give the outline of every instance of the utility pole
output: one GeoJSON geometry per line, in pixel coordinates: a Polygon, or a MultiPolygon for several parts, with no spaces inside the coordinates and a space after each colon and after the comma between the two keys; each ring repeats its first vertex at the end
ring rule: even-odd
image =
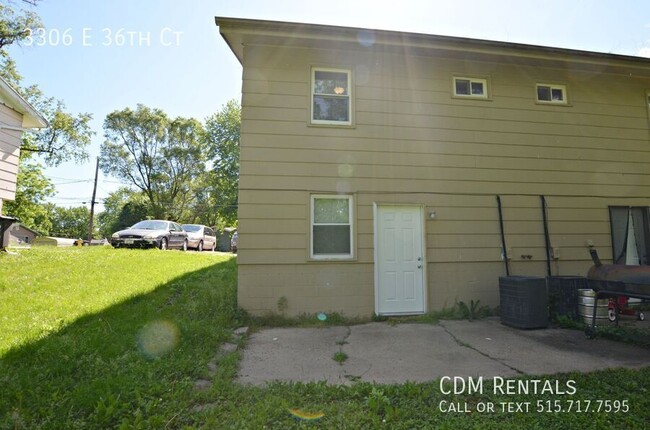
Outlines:
{"type": "Polygon", "coordinates": [[[90,213],[89,225],[88,238],[88,245],[90,245],[92,239],[93,233],[94,211],[95,200],[96,196],[96,192],[98,179],[99,161],[99,157],[97,157],[95,175],[94,181],[94,185],[91,202],[90,213]]]}

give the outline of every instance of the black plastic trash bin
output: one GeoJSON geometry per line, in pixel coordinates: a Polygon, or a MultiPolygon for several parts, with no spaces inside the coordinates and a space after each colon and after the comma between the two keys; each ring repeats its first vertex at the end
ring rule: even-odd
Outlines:
{"type": "Polygon", "coordinates": [[[543,328],[548,326],[548,300],[546,288],[546,279],[542,277],[524,276],[506,276],[499,278],[500,305],[501,315],[501,323],[512,327],[524,329],[543,328]]]}

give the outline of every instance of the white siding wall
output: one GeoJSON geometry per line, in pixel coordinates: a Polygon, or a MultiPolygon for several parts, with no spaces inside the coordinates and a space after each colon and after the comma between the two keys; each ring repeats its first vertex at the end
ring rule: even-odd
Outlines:
{"type": "MultiPolygon", "coordinates": [[[[9,200],[14,200],[16,188],[16,178],[18,171],[18,167],[22,134],[21,131],[5,129],[0,129],[0,199],[9,200]]],[[[22,115],[0,103],[0,124],[15,127],[20,127],[22,123],[22,115]]],[[[0,214],[2,213],[0,206],[0,214]]]]}

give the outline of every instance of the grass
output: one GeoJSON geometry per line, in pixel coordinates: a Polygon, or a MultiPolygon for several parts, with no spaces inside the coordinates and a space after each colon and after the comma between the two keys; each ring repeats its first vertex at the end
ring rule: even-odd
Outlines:
{"type": "Polygon", "coordinates": [[[334,353],[332,359],[340,364],[342,364],[348,359],[348,355],[345,352],[341,351],[336,351],[338,352],[334,353]]]}
{"type": "MultiPolygon", "coordinates": [[[[650,348],[650,331],[647,327],[642,329],[626,324],[627,321],[616,325],[608,323],[604,325],[600,325],[597,329],[595,335],[602,338],[631,344],[647,348],[650,348]]],[[[574,320],[566,316],[560,316],[553,322],[561,328],[576,329],[584,332],[589,326],[581,320],[574,320]]]]}
{"type": "MultiPolygon", "coordinates": [[[[403,429],[556,429],[642,429],[650,422],[650,368],[547,376],[541,379],[560,382],[575,380],[577,391],[574,396],[493,394],[488,380],[483,394],[444,395],[436,381],[424,384],[378,385],[357,382],[349,386],[327,386],[322,383],[300,384],[274,383],[265,388],[241,386],[234,382],[240,352],[231,353],[219,358],[215,372],[209,372],[207,363],[214,361],[219,345],[230,340],[231,329],[252,322],[236,306],[234,258],[173,251],[86,248],[78,249],[34,249],[17,256],[0,254],[0,429],[188,429],[192,428],[275,429],[333,428],[337,429],[378,428],[403,429]],[[550,412],[441,413],[440,401],[466,402],[473,411],[480,402],[526,402],[559,400],[628,400],[629,412],[554,413],[550,412]],[[195,390],[194,385],[199,378],[213,382],[206,390],[195,390]]],[[[324,325],[343,317],[331,314],[324,325]]]]}
{"type": "Polygon", "coordinates": [[[0,331],[2,337],[0,355],[0,428],[114,428],[124,424],[160,428],[177,420],[173,417],[199,401],[193,390],[194,380],[205,376],[206,363],[213,357],[219,344],[230,339],[231,328],[238,324],[235,289],[235,261],[227,257],[155,250],[117,250],[102,248],[52,249],[36,248],[18,256],[0,255],[0,331]]]}

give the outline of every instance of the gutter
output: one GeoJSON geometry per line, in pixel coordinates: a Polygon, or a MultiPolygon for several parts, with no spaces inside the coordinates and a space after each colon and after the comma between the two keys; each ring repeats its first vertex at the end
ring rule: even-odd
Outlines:
{"type": "Polygon", "coordinates": [[[649,76],[647,71],[650,64],[650,59],[642,57],[536,45],[459,37],[417,33],[315,24],[222,17],[216,16],[215,21],[222,36],[241,62],[242,58],[242,46],[246,37],[255,37],[263,39],[272,36],[288,40],[296,40],[303,39],[309,43],[326,40],[331,42],[359,44],[358,36],[362,31],[374,35],[374,45],[409,47],[458,52],[480,55],[517,58],[594,66],[610,65],[625,75],[649,76]]]}

